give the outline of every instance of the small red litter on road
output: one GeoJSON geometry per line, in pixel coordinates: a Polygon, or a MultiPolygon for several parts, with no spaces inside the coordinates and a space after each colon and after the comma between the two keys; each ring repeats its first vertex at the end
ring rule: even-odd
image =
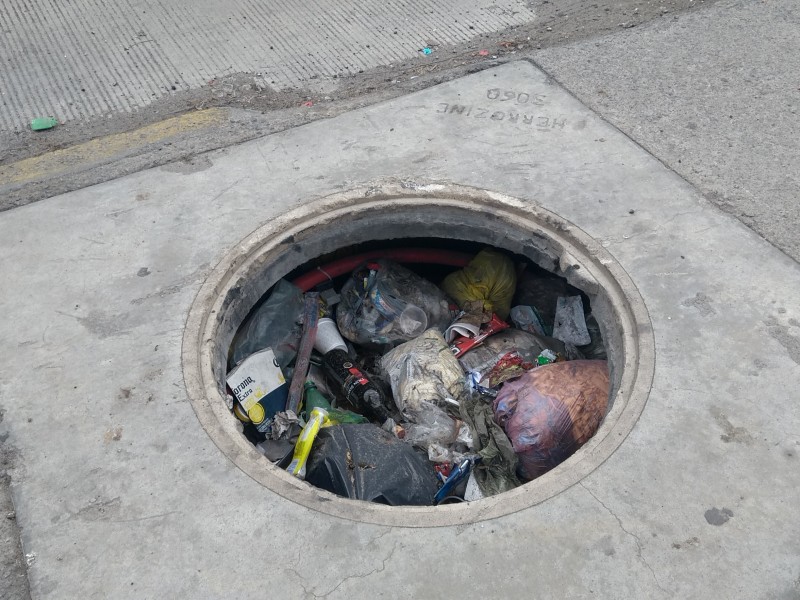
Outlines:
{"type": "Polygon", "coordinates": [[[311,101],[306,101],[302,103],[301,106],[306,107],[311,107],[313,106],[313,102],[311,101]]]}
{"type": "Polygon", "coordinates": [[[483,49],[478,52],[478,55],[483,56],[487,56],[489,55],[489,51],[485,49],[483,49]]]}

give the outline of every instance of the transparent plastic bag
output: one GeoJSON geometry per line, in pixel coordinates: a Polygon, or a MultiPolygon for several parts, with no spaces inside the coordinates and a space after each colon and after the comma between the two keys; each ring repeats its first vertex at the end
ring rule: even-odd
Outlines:
{"type": "Polygon", "coordinates": [[[452,418],[443,410],[430,402],[423,401],[417,406],[417,411],[413,414],[414,422],[403,424],[404,434],[403,439],[415,446],[422,448],[427,448],[432,444],[437,444],[446,448],[452,446],[458,438],[461,428],[461,422],[452,418]]]}
{"type": "Polygon", "coordinates": [[[432,443],[448,448],[459,440],[462,423],[447,414],[448,408],[457,414],[460,399],[468,392],[463,371],[438,330],[430,329],[414,340],[404,343],[390,351],[381,359],[381,370],[390,383],[395,404],[405,418],[403,425],[405,441],[422,448],[429,448],[432,443]]]}
{"type": "Polygon", "coordinates": [[[451,321],[450,300],[437,286],[398,264],[384,260],[369,262],[354,271],[341,290],[341,300],[337,309],[337,324],[342,335],[356,344],[391,345],[414,339],[430,327],[444,331],[451,321]]]}
{"type": "Polygon", "coordinates": [[[381,358],[381,369],[384,376],[390,383],[395,403],[404,417],[412,422],[416,421],[415,414],[420,411],[423,402],[428,402],[441,407],[453,406],[457,411],[458,401],[467,391],[464,372],[439,331],[430,329],[418,337],[395,348],[381,358]]]}
{"type": "Polygon", "coordinates": [[[437,463],[460,463],[465,459],[468,453],[473,454],[474,443],[472,433],[468,424],[461,421],[456,421],[459,427],[457,435],[454,442],[450,446],[445,446],[437,442],[427,442],[428,459],[432,462],[437,463]]]}
{"type": "Polygon", "coordinates": [[[464,370],[469,373],[474,383],[483,388],[495,388],[504,382],[519,376],[537,366],[537,358],[543,351],[548,350],[563,356],[567,355],[565,345],[558,340],[515,329],[508,329],[490,337],[482,345],[470,350],[458,359],[464,370]]]}
{"type": "Polygon", "coordinates": [[[464,454],[452,450],[435,442],[428,445],[428,460],[434,463],[460,463],[465,458],[464,454]]]}

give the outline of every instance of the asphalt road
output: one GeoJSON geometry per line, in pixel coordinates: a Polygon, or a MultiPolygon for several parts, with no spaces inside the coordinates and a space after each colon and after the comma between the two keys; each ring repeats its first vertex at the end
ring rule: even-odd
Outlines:
{"type": "MultiPolygon", "coordinates": [[[[622,0],[600,3],[589,0],[473,0],[444,4],[427,0],[408,0],[387,5],[381,2],[318,2],[301,9],[276,1],[266,4],[244,0],[236,3],[154,2],[113,0],[102,5],[92,2],[47,10],[47,0],[13,1],[0,5],[0,50],[6,73],[0,84],[0,165],[105,135],[131,130],[192,109],[225,106],[242,108],[280,120],[286,127],[403,94],[543,48],[630,28],[710,4],[716,0],[622,0]],[[60,126],[43,133],[28,130],[30,118],[49,115],[59,118],[60,126]],[[287,109],[295,114],[273,114],[287,109]]],[[[233,136],[219,135],[218,146],[272,131],[258,118],[252,125],[233,136]]],[[[164,152],[165,158],[175,158],[180,150],[164,152]]]]}
{"type": "Polygon", "coordinates": [[[794,0],[726,0],[711,8],[589,41],[582,41],[534,53],[534,59],[583,101],[664,162],[705,194],[706,198],[741,221],[796,260],[800,260],[800,90],[800,5],[794,0]]]}

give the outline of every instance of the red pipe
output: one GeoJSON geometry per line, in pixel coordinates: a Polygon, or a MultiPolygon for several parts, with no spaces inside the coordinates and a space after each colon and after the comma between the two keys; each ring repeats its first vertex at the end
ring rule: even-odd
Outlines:
{"type": "Polygon", "coordinates": [[[409,248],[398,248],[371,251],[339,259],[302,275],[295,279],[292,283],[304,292],[309,290],[324,282],[352,271],[366,261],[376,259],[388,259],[399,263],[436,264],[464,268],[472,259],[474,255],[461,252],[439,249],[409,248]]]}

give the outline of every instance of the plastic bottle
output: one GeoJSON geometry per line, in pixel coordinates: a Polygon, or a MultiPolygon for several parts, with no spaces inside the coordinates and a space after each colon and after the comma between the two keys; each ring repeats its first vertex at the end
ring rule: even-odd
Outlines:
{"type": "Polygon", "coordinates": [[[330,403],[327,399],[318,389],[313,381],[306,381],[304,385],[305,392],[304,399],[304,408],[306,413],[310,415],[314,408],[318,407],[330,412],[332,408],[330,403]]]}
{"type": "Polygon", "coordinates": [[[305,390],[304,407],[306,414],[310,415],[315,408],[319,408],[323,409],[327,412],[331,422],[335,424],[355,424],[369,422],[366,418],[350,411],[333,408],[328,400],[317,388],[313,381],[306,381],[304,386],[305,390]]]}
{"type": "Polygon", "coordinates": [[[347,400],[372,420],[382,424],[390,417],[382,390],[368,379],[363,373],[352,361],[346,352],[336,348],[326,354],[323,361],[326,374],[336,383],[347,400]]]}

